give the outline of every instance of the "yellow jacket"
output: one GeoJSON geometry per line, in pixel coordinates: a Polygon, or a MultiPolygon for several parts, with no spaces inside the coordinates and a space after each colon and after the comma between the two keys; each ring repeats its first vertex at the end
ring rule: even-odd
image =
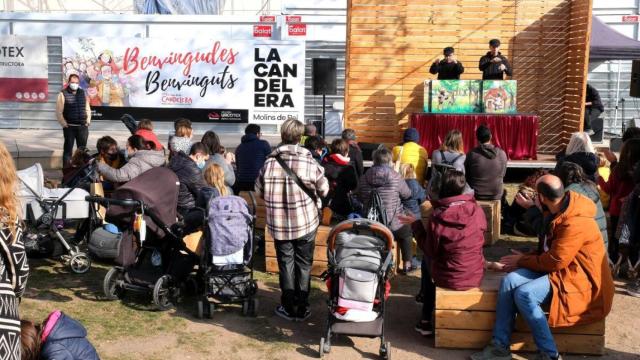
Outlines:
{"type": "Polygon", "coordinates": [[[402,148],[402,155],[400,161],[403,164],[411,164],[414,166],[416,173],[416,178],[420,185],[423,185],[428,162],[428,153],[426,149],[414,142],[407,142],[403,145],[394,146],[392,153],[393,153],[393,162],[397,161],[402,148]]]}

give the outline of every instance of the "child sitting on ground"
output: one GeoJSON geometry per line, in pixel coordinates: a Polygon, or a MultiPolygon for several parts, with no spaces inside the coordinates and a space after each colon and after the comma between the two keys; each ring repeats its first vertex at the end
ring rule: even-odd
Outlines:
{"type": "Polygon", "coordinates": [[[466,182],[463,172],[456,170],[450,170],[444,174],[438,200],[432,200],[433,212],[427,224],[411,215],[399,215],[400,222],[404,224],[411,224],[415,238],[429,260],[430,269],[425,269],[423,273],[424,293],[422,316],[420,321],[416,326],[416,330],[423,335],[430,335],[434,332],[431,321],[435,303],[435,286],[461,291],[480,286],[483,277],[485,264],[482,249],[484,242],[484,232],[488,226],[484,212],[476,202],[473,194],[464,194],[466,182]],[[434,282],[430,281],[432,277],[434,282]]]}
{"type": "Polygon", "coordinates": [[[99,360],[99,357],[95,349],[87,339],[87,331],[79,322],[66,315],[57,309],[49,315],[41,325],[35,325],[32,321],[26,320],[21,320],[21,330],[22,360],[99,360]]]}

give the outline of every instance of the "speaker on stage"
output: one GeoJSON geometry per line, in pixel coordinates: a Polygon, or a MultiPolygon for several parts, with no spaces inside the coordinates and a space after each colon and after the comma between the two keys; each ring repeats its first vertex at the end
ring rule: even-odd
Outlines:
{"type": "Polygon", "coordinates": [[[636,98],[640,97],[640,60],[633,60],[632,65],[631,79],[630,86],[630,96],[636,98]]]}
{"type": "Polygon", "coordinates": [[[337,63],[335,58],[314,58],[312,64],[312,73],[313,95],[337,95],[337,63]]]}

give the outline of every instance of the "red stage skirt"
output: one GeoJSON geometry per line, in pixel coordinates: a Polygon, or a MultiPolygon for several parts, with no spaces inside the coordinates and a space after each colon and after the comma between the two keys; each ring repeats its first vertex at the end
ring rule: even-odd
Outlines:
{"type": "Polygon", "coordinates": [[[411,126],[417,129],[420,134],[419,143],[431,154],[440,147],[449,131],[455,129],[460,130],[463,135],[465,151],[467,152],[477,146],[475,131],[479,125],[485,124],[491,129],[492,137],[492,143],[503,149],[510,160],[537,160],[537,140],[539,119],[537,115],[521,114],[445,114],[415,113],[411,115],[411,126]]]}

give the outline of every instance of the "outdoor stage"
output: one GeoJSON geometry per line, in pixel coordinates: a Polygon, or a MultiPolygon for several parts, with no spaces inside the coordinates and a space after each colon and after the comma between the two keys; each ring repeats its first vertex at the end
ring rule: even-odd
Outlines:
{"type": "MultiPolygon", "coordinates": [[[[502,44],[501,51],[509,60],[513,68],[512,80],[518,80],[517,110],[522,113],[538,115],[539,122],[535,153],[554,154],[564,149],[572,132],[581,131],[584,109],[591,26],[591,0],[509,0],[485,2],[474,0],[350,0],[348,7],[347,40],[347,70],[345,96],[345,126],[357,130],[359,140],[378,143],[395,144],[401,140],[403,130],[410,126],[412,114],[424,111],[424,79],[435,78],[428,73],[431,64],[442,56],[443,47],[454,46],[457,59],[466,67],[461,80],[481,80],[478,64],[479,58],[487,53],[489,39],[499,38],[502,44]],[[559,54],[549,58],[540,54],[559,54]]],[[[525,135],[535,138],[534,132],[525,135]]]]}

